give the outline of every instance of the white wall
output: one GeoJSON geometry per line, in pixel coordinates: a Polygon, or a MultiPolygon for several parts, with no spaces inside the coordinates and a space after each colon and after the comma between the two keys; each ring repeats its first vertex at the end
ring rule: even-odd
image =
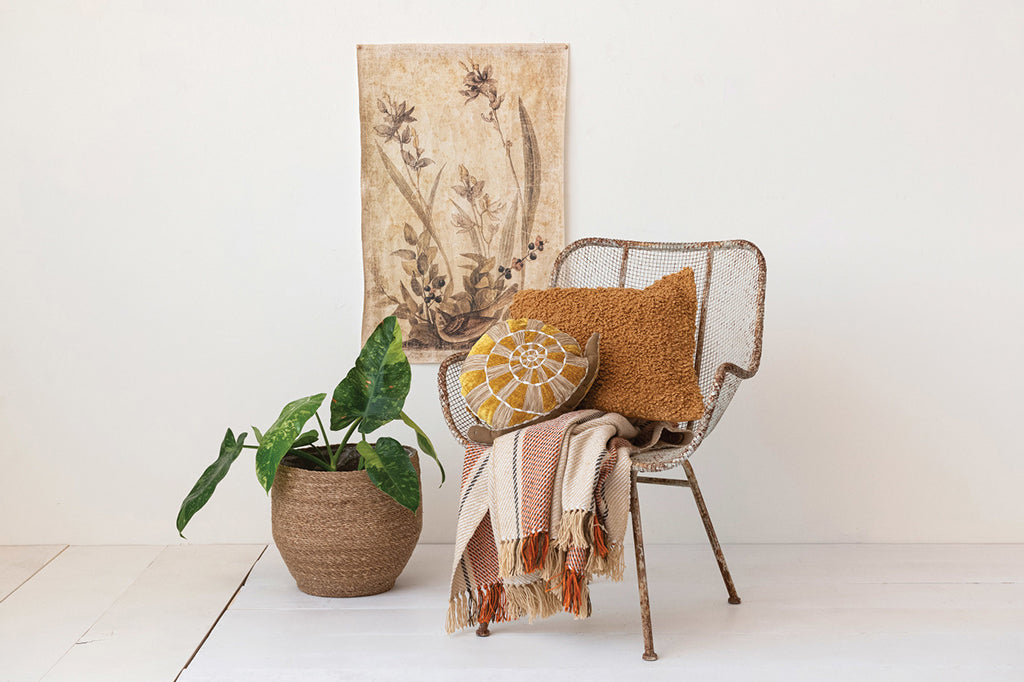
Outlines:
{"type": "MultiPolygon", "coordinates": [[[[571,46],[566,170],[568,239],[599,234],[668,241],[747,237],[762,247],[770,269],[762,372],[744,388],[695,462],[723,540],[744,542],[891,541],[1024,542],[1024,460],[1019,438],[1024,148],[1024,5],[1017,2],[652,2],[648,3],[480,2],[7,2],[0,3],[0,486],[0,543],[173,542],[176,506],[215,452],[225,426],[269,425],[286,400],[333,388],[357,353],[361,299],[356,42],[568,42],[571,46]]],[[[270,506],[247,462],[240,463],[189,529],[193,542],[268,540],[270,506]]],[[[442,425],[431,366],[416,366],[408,410],[433,434],[452,478],[440,491],[437,473],[427,468],[424,542],[452,539],[461,452],[442,425]]],[[[700,523],[683,491],[646,490],[647,531],[652,541],[700,540],[700,523]]]]}

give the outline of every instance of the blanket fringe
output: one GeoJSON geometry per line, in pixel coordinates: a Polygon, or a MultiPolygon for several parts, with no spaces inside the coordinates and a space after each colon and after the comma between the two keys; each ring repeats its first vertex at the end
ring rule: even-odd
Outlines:
{"type": "Polygon", "coordinates": [[[562,605],[557,595],[547,589],[545,582],[540,581],[519,585],[506,585],[506,590],[509,615],[515,613],[517,618],[525,614],[531,623],[536,619],[546,618],[561,611],[562,605]]]}
{"type": "Polygon", "coordinates": [[[550,543],[541,572],[541,575],[544,579],[549,581],[560,575],[564,569],[565,559],[566,554],[564,550],[558,547],[556,543],[550,543]]]}
{"type": "Polygon", "coordinates": [[[501,541],[498,548],[499,558],[499,575],[503,578],[522,574],[522,558],[520,553],[522,540],[518,538],[501,541]]]}
{"type": "Polygon", "coordinates": [[[591,512],[577,509],[564,511],[560,521],[556,543],[560,548],[565,549],[572,547],[591,547],[593,543],[593,524],[591,512]]]}
{"type": "Polygon", "coordinates": [[[624,548],[621,542],[607,548],[605,557],[595,551],[590,553],[586,569],[587,573],[593,576],[604,576],[615,582],[622,581],[624,574],[624,548]]]}
{"type": "Polygon", "coordinates": [[[494,622],[501,622],[515,619],[508,616],[507,609],[507,598],[504,585],[499,582],[478,589],[478,597],[480,605],[477,623],[494,622]]]}
{"type": "Polygon", "coordinates": [[[563,574],[561,580],[562,604],[563,610],[573,614],[576,619],[588,618],[591,614],[591,604],[589,594],[589,586],[587,576],[570,569],[566,569],[563,574]]]}
{"type": "Polygon", "coordinates": [[[446,634],[451,634],[463,628],[469,627],[473,624],[473,620],[471,616],[470,601],[467,592],[460,592],[450,599],[449,605],[446,617],[445,626],[446,634]]]}
{"type": "Polygon", "coordinates": [[[542,569],[546,561],[550,546],[550,539],[547,532],[535,532],[524,537],[501,541],[499,548],[499,573],[502,578],[529,574],[542,569]]]}
{"type": "Polygon", "coordinates": [[[606,543],[606,534],[604,529],[601,524],[597,514],[593,515],[593,527],[592,531],[593,541],[593,552],[603,557],[607,555],[608,551],[606,543]]]}
{"type": "Polygon", "coordinates": [[[539,532],[528,535],[523,541],[521,550],[523,574],[532,573],[543,568],[549,547],[549,535],[545,532],[539,532]]]}

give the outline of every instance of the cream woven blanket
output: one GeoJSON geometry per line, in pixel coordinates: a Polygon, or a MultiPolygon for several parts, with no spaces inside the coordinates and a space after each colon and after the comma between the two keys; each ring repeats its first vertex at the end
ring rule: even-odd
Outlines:
{"type": "Polygon", "coordinates": [[[583,619],[591,614],[588,584],[594,576],[604,575],[621,581],[623,569],[623,544],[629,508],[630,454],[657,445],[663,437],[678,447],[690,434],[661,423],[639,429],[619,414],[606,414],[596,410],[580,410],[497,438],[492,446],[468,445],[464,462],[454,561],[446,631],[450,633],[483,622],[543,618],[563,610],[583,619]]]}

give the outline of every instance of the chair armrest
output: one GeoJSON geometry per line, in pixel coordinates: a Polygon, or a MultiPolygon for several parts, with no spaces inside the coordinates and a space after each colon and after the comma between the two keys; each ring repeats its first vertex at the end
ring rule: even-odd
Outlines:
{"type": "Polygon", "coordinates": [[[691,445],[695,448],[697,444],[713,430],[724,413],[741,382],[754,376],[758,368],[747,369],[730,362],[725,362],[718,366],[710,392],[706,398],[707,408],[701,420],[693,426],[695,438],[691,445]]]}
{"type": "Polygon", "coordinates": [[[705,399],[706,409],[701,419],[695,423],[690,423],[694,436],[692,441],[683,447],[675,447],[659,448],[635,455],[632,459],[634,469],[650,473],[662,471],[679,466],[693,454],[706,436],[710,434],[720,419],[742,380],[752,377],[758,369],[748,370],[727,361],[717,368],[711,389],[705,399]]]}
{"type": "Polygon", "coordinates": [[[443,415],[452,434],[465,447],[472,442],[468,437],[464,430],[472,424],[461,393],[453,392],[452,387],[453,382],[457,384],[462,364],[468,356],[468,351],[451,355],[440,364],[438,372],[438,380],[439,398],[443,415]],[[467,414],[467,423],[463,425],[458,422],[454,415],[455,410],[461,410],[467,414]]]}

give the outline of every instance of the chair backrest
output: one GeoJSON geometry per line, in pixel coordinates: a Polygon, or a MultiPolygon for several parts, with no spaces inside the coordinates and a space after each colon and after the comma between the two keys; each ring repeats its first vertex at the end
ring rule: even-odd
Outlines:
{"type": "MultiPolygon", "coordinates": [[[[713,429],[742,379],[754,376],[760,363],[766,272],[764,257],[754,244],[742,240],[694,243],[664,243],[588,238],[572,242],[558,255],[551,279],[551,287],[620,287],[643,288],[664,276],[688,267],[694,272],[698,305],[695,329],[696,345],[695,367],[705,402],[705,417],[699,428],[701,438],[713,429]],[[718,369],[729,364],[733,370],[727,376],[718,369]]],[[[440,366],[438,380],[442,409],[453,433],[463,444],[467,444],[466,429],[479,422],[466,407],[460,391],[459,376],[465,352],[448,357],[440,366]]]]}
{"type": "Polygon", "coordinates": [[[666,243],[589,238],[572,242],[559,255],[554,266],[551,287],[619,287],[644,288],[664,276],[688,267],[694,271],[698,304],[695,328],[696,340],[695,364],[702,393],[710,396],[717,368],[724,363],[732,363],[751,375],[756,372],[760,362],[766,270],[763,255],[754,244],[742,240],[698,243],[666,243]]]}

